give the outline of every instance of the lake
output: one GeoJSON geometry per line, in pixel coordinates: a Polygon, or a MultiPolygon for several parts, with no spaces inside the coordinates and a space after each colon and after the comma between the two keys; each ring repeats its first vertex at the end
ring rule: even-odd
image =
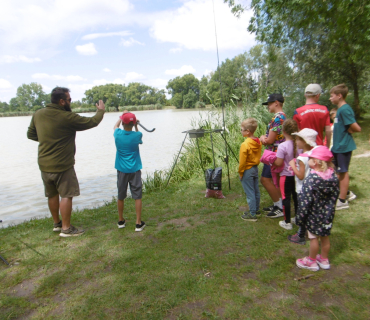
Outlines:
{"type": "MultiPolygon", "coordinates": [[[[30,116],[23,117],[8,117],[0,118],[0,165],[0,217],[3,221],[0,225],[5,227],[11,224],[17,224],[34,217],[50,216],[47,206],[47,199],[44,195],[44,190],[40,172],[37,162],[37,153],[38,143],[28,139],[26,135],[31,118],[30,116]]],[[[121,113],[106,113],[98,127],[82,132],[77,132],[76,143],[75,168],[80,185],[81,195],[73,199],[73,209],[90,208],[103,205],[105,201],[111,201],[113,196],[117,196],[115,157],[116,152],[113,135],[113,127],[121,113]]],[[[199,119],[204,111],[174,110],[141,111],[135,112],[138,120],[148,129],[157,128],[153,133],[149,133],[138,127],[143,133],[143,143],[140,147],[140,151],[143,165],[143,178],[156,170],[167,169],[171,164],[173,157],[178,152],[185,135],[181,132],[192,128],[191,124],[192,120],[199,119]]],[[[83,114],[83,116],[93,116],[93,114],[83,114]]]]}

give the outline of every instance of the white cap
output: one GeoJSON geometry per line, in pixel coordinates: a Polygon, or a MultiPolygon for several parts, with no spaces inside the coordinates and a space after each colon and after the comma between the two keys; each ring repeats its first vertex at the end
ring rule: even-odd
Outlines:
{"type": "Polygon", "coordinates": [[[295,135],[300,137],[308,144],[313,147],[317,146],[316,142],[316,138],[318,134],[315,130],[307,128],[305,128],[300,131],[296,133],[292,133],[292,135],[295,135]]]}
{"type": "Polygon", "coordinates": [[[307,94],[317,95],[322,93],[322,89],[320,85],[318,84],[310,84],[306,87],[305,92],[307,94]]]}

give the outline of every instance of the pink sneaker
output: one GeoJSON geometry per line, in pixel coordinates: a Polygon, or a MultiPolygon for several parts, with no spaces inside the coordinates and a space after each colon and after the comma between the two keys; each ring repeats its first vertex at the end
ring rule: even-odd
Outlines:
{"type": "Polygon", "coordinates": [[[310,261],[312,260],[308,257],[304,257],[304,258],[296,260],[296,265],[300,268],[307,269],[311,271],[318,271],[319,269],[319,267],[316,261],[310,261]]]}
{"type": "Polygon", "coordinates": [[[326,269],[324,270],[330,269],[330,264],[328,259],[323,259],[319,253],[316,257],[317,264],[321,267],[319,268],[326,269]]]}

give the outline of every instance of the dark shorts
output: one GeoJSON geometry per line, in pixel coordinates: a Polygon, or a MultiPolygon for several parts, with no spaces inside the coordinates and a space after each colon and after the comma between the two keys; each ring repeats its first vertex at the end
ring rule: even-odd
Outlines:
{"type": "Polygon", "coordinates": [[[41,176],[44,184],[45,196],[49,198],[53,197],[59,194],[61,198],[68,198],[80,195],[79,183],[78,182],[74,167],[73,167],[63,172],[57,173],[41,172],[41,176]]]}
{"type": "Polygon", "coordinates": [[[261,177],[268,178],[272,178],[271,169],[270,165],[264,164],[262,172],[261,177]]]}
{"type": "Polygon", "coordinates": [[[339,173],[344,173],[349,171],[349,167],[351,159],[352,154],[352,150],[351,152],[343,153],[335,153],[333,152],[334,159],[333,162],[336,168],[336,172],[339,173]]]}
{"type": "Polygon", "coordinates": [[[120,200],[124,200],[127,196],[127,192],[128,184],[130,187],[131,195],[133,199],[137,200],[142,198],[142,189],[141,170],[139,170],[133,173],[124,173],[117,170],[117,179],[118,195],[118,199],[120,200]]]}

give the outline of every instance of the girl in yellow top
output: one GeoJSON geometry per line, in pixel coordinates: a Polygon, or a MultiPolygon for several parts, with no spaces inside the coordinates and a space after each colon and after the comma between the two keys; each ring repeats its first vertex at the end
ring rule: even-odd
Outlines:
{"type": "Polygon", "coordinates": [[[249,212],[245,212],[241,217],[243,220],[250,221],[257,221],[256,216],[259,212],[260,198],[260,193],[258,185],[258,166],[260,162],[262,145],[260,141],[254,134],[258,124],[256,119],[252,118],[248,118],[241,123],[241,132],[244,138],[246,137],[245,141],[241,144],[239,158],[239,174],[241,183],[246,194],[247,200],[249,207],[249,212]]]}

